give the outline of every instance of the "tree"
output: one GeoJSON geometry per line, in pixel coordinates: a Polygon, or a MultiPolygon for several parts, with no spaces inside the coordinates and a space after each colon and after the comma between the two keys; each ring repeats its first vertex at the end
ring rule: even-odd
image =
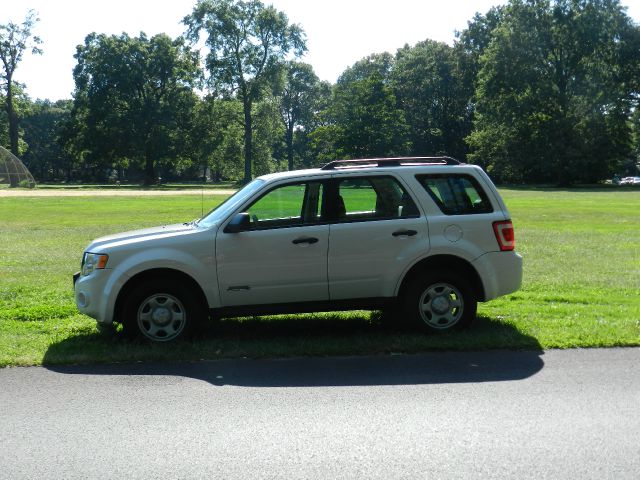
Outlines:
{"type": "Polygon", "coordinates": [[[237,99],[220,99],[209,95],[199,101],[194,112],[194,122],[189,134],[191,147],[190,152],[205,176],[208,169],[211,173],[213,181],[218,182],[224,177],[229,178],[241,178],[243,170],[242,159],[242,105],[237,99]]]}
{"type": "Polygon", "coordinates": [[[294,135],[296,130],[309,124],[319,107],[319,103],[323,88],[311,65],[290,60],[286,65],[284,89],[281,98],[280,107],[282,120],[285,130],[286,153],[288,169],[294,170],[294,135]]]}
{"type": "Polygon", "coordinates": [[[472,85],[465,81],[464,67],[459,60],[460,52],[444,43],[428,40],[411,47],[407,46],[397,51],[395,64],[392,74],[394,91],[409,126],[409,139],[411,143],[411,153],[416,155],[443,154],[451,155],[464,159],[466,154],[465,138],[471,131],[471,111],[470,104],[473,93],[472,85]]]}
{"type": "Polygon", "coordinates": [[[474,132],[467,138],[473,152],[470,158],[486,167],[498,180],[552,182],[567,184],[575,182],[595,182],[611,175],[618,164],[630,155],[631,143],[628,121],[634,102],[634,74],[640,61],[640,45],[637,26],[632,23],[617,0],[512,0],[502,13],[497,25],[490,34],[491,39],[481,56],[476,91],[477,110],[474,132]]]}
{"type": "Polygon", "coordinates": [[[225,0],[199,0],[190,16],[185,17],[183,21],[187,27],[187,35],[194,42],[198,42],[201,32],[205,32],[207,36],[205,43],[209,50],[206,59],[206,67],[210,74],[210,84],[215,93],[228,96],[236,96],[243,104],[244,148],[244,181],[249,182],[252,176],[253,136],[253,106],[269,92],[274,90],[285,58],[291,53],[298,58],[306,49],[304,33],[298,25],[290,25],[285,14],[270,6],[266,6],[258,0],[241,1],[225,0]]]}
{"type": "Polygon", "coordinates": [[[632,142],[633,147],[632,154],[628,161],[622,163],[619,174],[620,172],[625,176],[636,176],[640,174],[640,108],[636,108],[631,118],[632,142]]]}
{"type": "MultiPolygon", "coordinates": [[[[330,107],[332,100],[332,85],[326,81],[320,81],[314,90],[313,101],[313,115],[305,116],[301,123],[300,127],[294,130],[294,163],[305,168],[311,168],[318,165],[327,158],[325,154],[323,155],[314,139],[314,133],[319,130],[331,125],[330,107]]],[[[336,158],[333,152],[331,158],[336,158]]]]}
{"type": "Polygon", "coordinates": [[[39,37],[31,35],[33,28],[38,20],[34,11],[30,10],[27,14],[25,20],[21,25],[10,22],[6,24],[0,25],[0,61],[2,65],[0,76],[4,83],[5,92],[5,106],[9,131],[10,150],[14,155],[19,156],[19,117],[14,106],[14,82],[13,77],[16,69],[23,56],[24,52],[29,50],[34,54],[42,54],[41,49],[37,46],[41,44],[39,37]]]}
{"type": "Polygon", "coordinates": [[[186,157],[182,154],[186,148],[184,132],[189,130],[196,99],[193,88],[197,82],[199,70],[197,54],[189,49],[182,37],[174,40],[163,34],[149,38],[143,33],[133,38],[127,35],[109,36],[92,33],[85,40],[85,44],[78,47],[75,58],[79,61],[73,72],[76,85],[71,121],[76,138],[67,138],[68,145],[75,145],[76,153],[87,159],[95,168],[110,167],[120,170],[130,162],[142,163],[146,184],[155,182],[157,178],[156,166],[165,161],[177,161],[186,157]]]}
{"type": "Polygon", "coordinates": [[[0,106],[3,108],[0,108],[0,146],[5,145],[9,146],[8,132],[9,128],[8,127],[8,122],[5,105],[5,101],[4,97],[0,95],[0,106]]]}
{"type": "MultiPolygon", "coordinates": [[[[14,117],[19,119],[18,130],[18,157],[21,158],[28,146],[24,138],[24,128],[23,121],[31,112],[34,104],[26,93],[23,84],[14,82],[12,88],[12,108],[14,113],[14,117]]],[[[0,95],[0,145],[4,146],[9,150],[11,144],[9,136],[10,129],[9,126],[9,116],[6,107],[6,98],[0,95]]]]}
{"type": "Polygon", "coordinates": [[[471,21],[468,22],[467,29],[456,33],[457,39],[455,46],[458,50],[464,53],[467,60],[464,71],[466,75],[465,80],[475,82],[480,66],[480,58],[492,41],[494,31],[503,19],[507,10],[505,6],[497,6],[492,8],[485,14],[476,13],[471,21]]]}
{"type": "Polygon", "coordinates": [[[398,103],[391,84],[391,73],[394,61],[390,54],[386,53],[367,57],[346,70],[340,77],[335,87],[331,111],[333,124],[318,131],[334,137],[337,154],[351,158],[381,157],[407,154],[409,147],[407,139],[408,130],[402,110],[398,107],[398,103]]]}
{"type": "Polygon", "coordinates": [[[253,114],[254,130],[253,153],[253,169],[256,175],[262,175],[270,173],[274,171],[280,171],[284,169],[282,162],[282,155],[277,155],[278,152],[283,150],[284,127],[282,123],[279,100],[273,96],[268,96],[255,105],[253,114]]]}
{"type": "Polygon", "coordinates": [[[24,139],[27,146],[22,159],[36,179],[42,179],[55,180],[66,177],[67,181],[71,179],[71,160],[60,144],[59,138],[63,125],[68,121],[73,103],[69,100],[61,100],[54,103],[47,100],[37,100],[23,117],[24,139]]]}

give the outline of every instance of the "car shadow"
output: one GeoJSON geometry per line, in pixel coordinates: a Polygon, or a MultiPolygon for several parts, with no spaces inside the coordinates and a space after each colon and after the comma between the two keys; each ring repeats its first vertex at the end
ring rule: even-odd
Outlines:
{"type": "Polygon", "coordinates": [[[316,387],[339,386],[380,386],[494,382],[523,380],[534,375],[542,369],[544,364],[541,351],[513,351],[495,350],[489,351],[455,352],[434,352],[418,354],[351,357],[344,357],[269,359],[228,359],[193,362],[113,364],[54,366],[45,366],[48,370],[62,374],[85,376],[167,376],[191,378],[207,382],[216,386],[228,385],[246,387],[316,387]]]}
{"type": "Polygon", "coordinates": [[[164,345],[150,345],[91,334],[70,337],[50,346],[43,360],[44,368],[63,374],[84,376],[173,376],[197,379],[216,386],[275,387],[368,386],[490,382],[523,380],[534,375],[543,368],[543,351],[535,339],[520,332],[509,324],[481,316],[472,330],[444,335],[431,335],[378,325],[364,314],[347,318],[307,316],[272,320],[253,318],[240,321],[224,321],[206,330],[200,340],[164,345]],[[55,365],[70,362],[84,363],[80,365],[55,365]],[[115,362],[94,364],[90,362],[115,362]]]}

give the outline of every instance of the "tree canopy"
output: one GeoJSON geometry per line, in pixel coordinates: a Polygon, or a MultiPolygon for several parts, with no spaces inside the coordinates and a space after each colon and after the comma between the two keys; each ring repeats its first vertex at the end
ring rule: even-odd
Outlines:
{"type": "Polygon", "coordinates": [[[635,86],[639,58],[638,27],[632,24],[617,0],[603,0],[587,2],[581,0],[529,1],[513,0],[502,12],[502,17],[490,34],[490,40],[479,59],[476,96],[477,105],[474,130],[467,139],[472,150],[471,159],[479,163],[500,180],[569,183],[576,182],[593,182],[611,175],[619,164],[630,155],[631,141],[628,121],[632,110],[637,104],[635,86]]]}
{"type": "Polygon", "coordinates": [[[312,66],[300,60],[307,47],[303,28],[290,22],[285,14],[257,0],[197,0],[191,14],[184,18],[185,37],[89,34],[77,49],[73,100],[54,102],[29,100],[27,88],[13,82],[12,74],[26,50],[39,51],[39,39],[31,34],[37,19],[31,11],[22,25],[0,25],[0,55],[5,89],[0,95],[0,142],[23,153],[25,162],[40,179],[99,180],[110,178],[152,182],[159,176],[183,180],[224,179],[247,182],[252,176],[279,170],[313,166],[338,158],[444,154],[481,165],[497,182],[571,184],[600,182],[615,175],[640,175],[640,26],[633,22],[618,0],[514,0],[474,16],[452,45],[428,39],[392,52],[374,52],[345,69],[334,84],[320,81],[312,66]]]}
{"type": "Polygon", "coordinates": [[[470,99],[473,94],[473,85],[465,80],[464,69],[465,64],[460,51],[443,43],[427,40],[412,47],[406,46],[398,51],[396,63],[393,73],[393,87],[405,117],[409,129],[408,140],[411,145],[411,154],[418,155],[428,153],[438,155],[443,154],[464,158],[467,151],[464,139],[471,131],[471,114],[470,99]]]}
{"type": "Polygon", "coordinates": [[[30,10],[22,24],[10,22],[6,24],[0,24],[0,76],[4,83],[5,95],[4,101],[7,118],[8,134],[11,153],[19,156],[19,116],[14,104],[14,96],[15,88],[13,76],[25,52],[30,51],[34,54],[43,53],[38,46],[41,42],[40,38],[33,35],[32,31],[38,20],[34,11],[30,10]]]}
{"type": "Polygon", "coordinates": [[[285,133],[287,164],[289,170],[294,170],[294,136],[296,129],[304,129],[310,126],[314,116],[318,113],[323,88],[311,65],[295,61],[288,61],[285,67],[283,87],[280,100],[280,111],[285,133]]]}
{"type": "Polygon", "coordinates": [[[139,37],[131,37],[126,34],[118,36],[91,33],[85,40],[84,45],[78,46],[76,57],[78,63],[74,71],[76,89],[71,121],[75,135],[68,139],[70,145],[78,152],[96,165],[108,165],[119,169],[129,162],[143,162],[146,183],[156,182],[156,164],[171,159],[180,160],[184,146],[181,141],[191,125],[191,110],[197,99],[193,90],[198,78],[198,56],[179,38],[174,40],[163,34],[149,38],[142,32],[139,37]]]}
{"type": "Polygon", "coordinates": [[[254,104],[264,98],[270,91],[277,90],[281,70],[288,53],[299,57],[306,49],[305,36],[303,31],[297,24],[290,25],[286,15],[278,11],[272,6],[266,6],[258,0],[239,1],[227,0],[199,0],[192,13],[183,20],[187,28],[187,36],[196,43],[203,32],[206,36],[205,43],[209,50],[204,64],[209,72],[209,84],[214,92],[224,95],[236,97],[242,101],[244,118],[244,157],[245,161],[244,182],[248,182],[252,176],[253,138],[253,110],[254,104]]]}

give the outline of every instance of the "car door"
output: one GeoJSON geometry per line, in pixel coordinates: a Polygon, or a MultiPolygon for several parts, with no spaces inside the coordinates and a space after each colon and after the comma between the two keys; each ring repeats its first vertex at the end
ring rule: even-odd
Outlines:
{"type": "Polygon", "coordinates": [[[328,300],[327,269],[327,260],[329,225],[322,222],[321,209],[323,194],[323,183],[318,181],[297,182],[277,185],[242,210],[251,216],[251,224],[247,230],[232,234],[221,228],[216,238],[216,255],[218,279],[222,306],[259,305],[328,300]]]}
{"type": "Polygon", "coordinates": [[[429,249],[428,225],[408,191],[395,177],[387,175],[356,176],[336,176],[330,188],[336,205],[336,217],[331,225],[328,261],[329,288],[331,300],[381,297],[393,297],[399,277],[416,258],[423,256],[429,249]]]}

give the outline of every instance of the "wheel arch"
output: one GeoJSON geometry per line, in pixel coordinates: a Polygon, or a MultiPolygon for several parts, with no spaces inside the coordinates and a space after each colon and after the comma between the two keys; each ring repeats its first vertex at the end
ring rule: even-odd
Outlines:
{"type": "Polygon", "coordinates": [[[398,298],[402,298],[407,288],[415,278],[427,271],[431,272],[436,271],[452,271],[457,272],[465,276],[469,281],[479,302],[485,300],[485,290],[480,275],[470,262],[460,257],[453,255],[441,254],[425,258],[419,261],[410,268],[404,276],[398,290],[398,298]]]}
{"type": "Polygon", "coordinates": [[[122,322],[126,300],[130,293],[140,284],[151,279],[156,280],[159,278],[165,278],[172,281],[181,283],[194,292],[205,311],[209,310],[208,303],[204,292],[199,284],[194,278],[182,271],[169,268],[155,268],[140,272],[128,279],[118,293],[114,308],[114,321],[118,322],[122,322]]]}

